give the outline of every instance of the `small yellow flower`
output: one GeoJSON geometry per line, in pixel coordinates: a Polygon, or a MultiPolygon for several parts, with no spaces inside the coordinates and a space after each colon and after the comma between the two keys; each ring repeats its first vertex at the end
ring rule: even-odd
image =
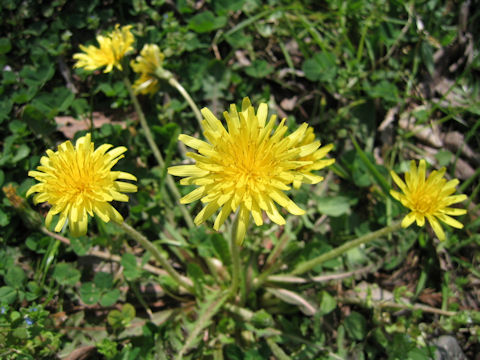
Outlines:
{"type": "Polygon", "coordinates": [[[162,65],[164,58],[164,54],[160,50],[158,46],[153,44],[145,44],[139,56],[136,57],[136,61],[131,60],[131,65],[133,71],[141,75],[132,86],[136,93],[147,94],[153,94],[157,92],[159,88],[159,80],[156,74],[157,69],[162,69],[162,65]]]}
{"type": "Polygon", "coordinates": [[[107,73],[111,71],[115,67],[120,70],[122,70],[121,60],[128,51],[133,51],[132,45],[134,41],[134,37],[130,30],[132,26],[124,26],[119,29],[119,25],[117,24],[114,30],[106,36],[97,35],[97,41],[101,47],[98,48],[92,45],[86,46],[80,45],[80,49],[85,53],[77,53],[72,56],[77,61],[74,67],[79,68],[84,68],[91,71],[101,67],[106,66],[104,72],[107,73]]]}
{"type": "Polygon", "coordinates": [[[445,240],[445,234],[438,220],[455,228],[463,229],[463,224],[448,215],[456,216],[463,215],[467,212],[465,209],[453,208],[448,206],[468,199],[466,195],[452,195],[456,190],[459,180],[455,179],[448,181],[443,177],[447,169],[443,168],[438,171],[433,171],[426,180],[426,164],[425,160],[420,160],[418,169],[414,160],[412,160],[410,166],[410,171],[405,173],[405,182],[403,182],[395,172],[391,171],[391,175],[394,181],[399,187],[402,190],[403,194],[393,190],[389,192],[396,200],[400,201],[403,205],[412,211],[404,217],[402,223],[402,227],[406,228],[416,221],[418,226],[424,226],[426,217],[440,241],[445,240]]]}
{"type": "Polygon", "coordinates": [[[46,224],[48,228],[54,215],[61,214],[54,231],[60,232],[68,218],[71,235],[76,236],[84,235],[87,231],[87,225],[88,215],[92,216],[95,214],[105,222],[112,220],[116,222],[122,222],[123,218],[118,211],[108,203],[113,200],[128,202],[128,196],[122,193],[137,191],[137,186],[126,182],[116,181],[120,179],[136,181],[136,177],[128,173],[119,171],[111,171],[112,167],[122,158],[127,148],[122,146],[111,149],[114,145],[104,144],[94,150],[94,145],[91,141],[91,135],[87,134],[76,141],[75,148],[69,140],[59,145],[57,151],[47,150],[47,156],[43,156],[36,171],[29,171],[28,175],[40,181],[28,190],[27,197],[34,193],[38,193],[33,198],[35,204],[42,202],[47,202],[52,206],[46,217],[46,224]]]}
{"type": "Polygon", "coordinates": [[[194,220],[197,225],[201,224],[219,209],[221,209],[214,223],[214,229],[218,230],[230,213],[238,210],[238,217],[237,243],[242,243],[251,214],[257,226],[263,223],[263,211],[274,222],[280,225],[285,224],[285,220],[277,209],[276,203],[294,215],[301,215],[306,212],[300,208],[284,193],[294,181],[315,183],[320,181],[321,177],[308,177],[309,173],[319,161],[317,152],[320,146],[320,141],[312,141],[308,125],[304,124],[291,134],[286,136],[285,118],[275,129],[276,115],[271,116],[267,123],[268,106],[264,103],[260,104],[256,113],[248,98],[243,98],[241,113],[237,111],[236,105],[232,104],[229,112],[223,112],[229,129],[227,131],[222,124],[207,108],[202,109],[202,113],[205,118],[202,122],[204,135],[208,142],[181,134],[178,139],[199,153],[186,153],[197,162],[193,165],[184,165],[169,167],[168,172],[173,175],[186,177],[179,182],[183,185],[198,185],[196,189],[181,199],[181,203],[190,203],[199,199],[206,204],[194,220]]]}
{"type": "MultiPolygon", "coordinates": [[[[299,157],[297,161],[308,162],[308,163],[295,169],[296,176],[293,184],[294,188],[298,189],[302,183],[315,184],[323,180],[323,177],[310,173],[314,170],[319,170],[335,163],[335,159],[325,159],[325,157],[333,147],[333,143],[320,148],[319,148],[314,152],[305,156],[299,157]]],[[[320,141],[315,141],[315,135],[312,127],[305,127],[306,129],[304,134],[299,140],[297,147],[302,147],[311,144],[318,144],[320,147],[320,141]]]]}

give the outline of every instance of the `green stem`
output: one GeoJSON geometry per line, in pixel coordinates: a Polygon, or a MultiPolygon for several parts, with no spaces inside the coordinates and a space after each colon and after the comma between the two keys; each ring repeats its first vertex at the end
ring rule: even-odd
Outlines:
{"type": "Polygon", "coordinates": [[[234,219],[231,230],[230,242],[232,263],[232,280],[230,288],[230,295],[234,297],[239,287],[240,277],[240,261],[239,246],[236,241],[236,236],[238,229],[238,224],[240,216],[238,211],[234,219]]]}
{"type": "Polygon", "coordinates": [[[154,140],[153,136],[149,127],[142,109],[134,92],[130,80],[126,77],[123,78],[124,84],[128,91],[136,112],[137,112],[138,117],[148,143],[159,165],[163,168],[165,164],[164,160],[154,140]]]}
{"type": "Polygon", "coordinates": [[[281,265],[277,261],[278,256],[279,256],[287,244],[290,239],[290,234],[285,232],[270,254],[266,260],[266,264],[261,274],[256,277],[253,282],[254,287],[257,288],[264,283],[268,276],[281,265]]]}
{"type": "MultiPolygon", "coordinates": [[[[125,76],[123,79],[125,85],[128,91],[136,112],[137,112],[141,125],[148,143],[160,167],[165,168],[165,162],[155,142],[143,112],[136,96],[133,90],[130,80],[125,76]]],[[[179,192],[171,175],[166,174],[166,179],[167,185],[169,189],[173,195],[187,224],[189,228],[194,228],[194,223],[190,214],[184,205],[180,203],[181,196],[179,192]]]]}
{"type": "Polygon", "coordinates": [[[123,221],[122,223],[116,224],[123,230],[133,239],[139,243],[144,249],[150,252],[153,256],[161,265],[164,269],[178,284],[182,286],[188,291],[193,294],[194,290],[190,279],[184,277],[179,274],[163,256],[155,245],[150,242],[145,236],[123,221]]]}
{"type": "Polygon", "coordinates": [[[358,238],[348,242],[336,248],[313,259],[302,263],[297,266],[289,275],[299,275],[304,273],[310,270],[314,267],[327,261],[338,257],[343,254],[349,250],[358,246],[362,244],[365,244],[377,238],[393,232],[401,228],[401,221],[397,221],[392,224],[381,229],[362,236],[358,238]]]}
{"type": "Polygon", "coordinates": [[[177,89],[187,102],[193,111],[201,130],[202,124],[203,117],[200,111],[195,103],[189,94],[186,90],[175,78],[172,72],[167,70],[162,67],[158,67],[155,72],[155,75],[160,79],[166,80],[172,86],[177,89]]]}
{"type": "Polygon", "coordinates": [[[199,109],[189,94],[183,86],[172,76],[168,81],[170,85],[176,88],[185,99],[193,111],[199,125],[200,129],[202,129],[202,125],[203,117],[199,109]]]}

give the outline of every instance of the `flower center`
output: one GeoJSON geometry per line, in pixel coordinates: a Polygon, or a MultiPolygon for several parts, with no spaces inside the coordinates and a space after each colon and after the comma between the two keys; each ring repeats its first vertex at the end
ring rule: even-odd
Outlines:
{"type": "Polygon", "coordinates": [[[225,175],[230,181],[234,182],[236,188],[242,188],[246,191],[260,188],[273,177],[274,161],[270,152],[259,148],[252,140],[243,144],[236,144],[228,147],[227,152],[228,156],[226,156],[223,162],[225,175]]]}
{"type": "Polygon", "coordinates": [[[108,185],[105,181],[105,177],[91,164],[86,163],[81,166],[78,164],[74,164],[61,175],[56,176],[59,181],[55,184],[51,184],[56,188],[57,193],[62,197],[71,201],[75,199],[84,201],[88,199],[94,200],[108,185]]]}
{"type": "Polygon", "coordinates": [[[437,209],[439,203],[438,194],[435,189],[427,186],[419,187],[416,192],[412,194],[412,198],[413,208],[417,211],[423,214],[430,214],[434,213],[437,209]]]}

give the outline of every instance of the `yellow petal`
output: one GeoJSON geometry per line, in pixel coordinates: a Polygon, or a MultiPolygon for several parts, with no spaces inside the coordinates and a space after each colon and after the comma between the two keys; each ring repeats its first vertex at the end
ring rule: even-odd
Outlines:
{"type": "Polygon", "coordinates": [[[69,225],[71,234],[74,237],[82,236],[86,234],[87,230],[88,218],[86,214],[82,217],[76,222],[69,225]]]}
{"type": "Polygon", "coordinates": [[[437,220],[433,216],[427,215],[427,218],[430,224],[436,235],[440,241],[444,241],[445,239],[445,234],[441,226],[437,220]]]}
{"type": "Polygon", "coordinates": [[[413,214],[415,215],[416,224],[421,227],[423,227],[425,223],[425,215],[418,213],[413,214]]]}
{"type": "Polygon", "coordinates": [[[235,233],[235,241],[237,245],[242,245],[248,227],[250,216],[250,212],[247,208],[243,207],[240,207],[238,215],[237,227],[235,233]]]}
{"type": "Polygon", "coordinates": [[[219,206],[216,202],[212,202],[208,204],[197,214],[197,215],[194,220],[195,225],[199,225],[206,221],[211,215],[216,212],[219,207],[219,206]]]}
{"type": "Polygon", "coordinates": [[[229,200],[229,201],[225,203],[215,220],[213,229],[214,228],[217,232],[218,231],[225,221],[227,217],[231,214],[232,211],[231,206],[231,200],[229,200]]]}
{"type": "Polygon", "coordinates": [[[185,134],[180,134],[178,138],[181,141],[186,145],[197,150],[203,147],[207,147],[208,148],[212,146],[206,142],[185,134]]]}
{"type": "Polygon", "coordinates": [[[68,213],[67,212],[63,212],[61,213],[56,226],[54,229],[55,232],[60,232],[65,224],[65,221],[66,223],[68,213]]]}
{"type": "Polygon", "coordinates": [[[172,175],[184,177],[190,176],[201,177],[205,176],[210,172],[199,168],[195,165],[179,165],[177,166],[173,166],[168,168],[168,173],[172,175]]]}
{"type": "Polygon", "coordinates": [[[459,216],[463,215],[467,213],[467,210],[465,209],[455,208],[451,208],[447,207],[441,210],[441,211],[446,214],[448,215],[459,216]]]}
{"type": "Polygon", "coordinates": [[[463,194],[459,195],[449,196],[445,201],[445,206],[448,206],[456,203],[461,202],[467,199],[468,198],[466,195],[463,194]]]}
{"type": "Polygon", "coordinates": [[[99,203],[93,208],[94,212],[99,218],[105,222],[109,222],[110,220],[109,213],[110,215],[109,207],[112,206],[107,203],[99,203]]]}
{"type": "Polygon", "coordinates": [[[115,178],[115,179],[119,179],[128,180],[137,181],[137,178],[133,175],[129,173],[120,171],[111,172],[114,174],[115,178]]]}
{"type": "Polygon", "coordinates": [[[183,204],[187,204],[200,199],[204,194],[205,190],[205,186],[201,186],[180,199],[180,202],[183,204]]]}
{"type": "Polygon", "coordinates": [[[414,212],[410,212],[410,213],[406,215],[402,221],[401,226],[404,228],[406,228],[412,224],[415,220],[416,219],[415,214],[414,212]]]}
{"type": "Polygon", "coordinates": [[[437,214],[436,216],[438,219],[446,224],[451,226],[455,228],[461,229],[463,228],[463,224],[451,217],[445,214],[437,214]]]}
{"type": "Polygon", "coordinates": [[[268,203],[268,208],[266,211],[267,216],[274,222],[279,225],[285,225],[285,219],[281,216],[276,207],[274,203],[270,201],[269,205],[268,203]]]}
{"type": "Polygon", "coordinates": [[[406,185],[400,178],[392,169],[390,172],[391,176],[394,181],[404,193],[407,191],[407,187],[406,185]]]}
{"type": "Polygon", "coordinates": [[[270,192],[270,197],[275,201],[281,206],[288,210],[291,213],[295,215],[304,215],[305,211],[297,206],[293,201],[286,196],[283,192],[274,190],[270,192]]]}
{"type": "Polygon", "coordinates": [[[138,189],[136,185],[130,183],[119,181],[115,181],[115,184],[118,191],[130,193],[137,192],[137,188],[138,189]]]}

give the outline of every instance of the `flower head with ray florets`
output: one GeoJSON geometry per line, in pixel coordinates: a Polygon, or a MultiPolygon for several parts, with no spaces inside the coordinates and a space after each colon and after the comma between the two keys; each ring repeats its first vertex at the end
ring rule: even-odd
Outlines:
{"type": "MultiPolygon", "coordinates": [[[[232,211],[239,211],[237,242],[242,243],[251,214],[257,226],[263,223],[262,211],[274,222],[280,225],[285,224],[285,220],[277,209],[276,203],[292,214],[301,215],[306,213],[283,193],[295,182],[318,183],[323,178],[311,176],[310,171],[331,164],[334,160],[324,163],[318,158],[320,142],[314,140],[308,135],[313,134],[305,123],[295,131],[286,137],[287,128],[284,119],[275,127],[276,116],[272,116],[267,123],[268,106],[264,103],[259,105],[256,115],[248,97],[242,101],[242,109],[239,113],[233,103],[229,112],[223,112],[229,129],[227,131],[222,124],[207,108],[202,109],[204,134],[207,142],[182,134],[179,139],[190,147],[195,149],[199,152],[186,154],[195,160],[197,164],[174,166],[168,169],[170,174],[186,177],[179,182],[183,185],[198,185],[196,189],[181,199],[181,203],[189,203],[200,199],[206,204],[194,220],[197,225],[202,223],[217,211],[221,209],[214,223],[214,229],[218,230],[232,211]]],[[[322,152],[324,156],[329,150],[322,152]]]]}
{"type": "Polygon", "coordinates": [[[438,171],[433,171],[426,180],[426,161],[421,159],[417,168],[416,162],[412,160],[410,166],[410,171],[405,173],[405,183],[395,172],[391,171],[391,175],[394,181],[399,187],[402,190],[403,194],[393,190],[389,192],[396,200],[400,201],[403,205],[412,211],[404,217],[402,223],[402,227],[409,227],[415,220],[418,226],[423,226],[426,218],[437,236],[441,241],[445,240],[445,234],[438,220],[455,228],[463,229],[463,224],[448,215],[458,216],[463,215],[468,211],[464,209],[448,207],[451,205],[465,200],[467,195],[452,195],[455,191],[459,181],[455,179],[448,181],[443,177],[446,171],[445,167],[438,171]]]}
{"type": "Polygon", "coordinates": [[[69,140],[59,145],[57,151],[47,150],[47,156],[43,156],[36,171],[29,171],[28,175],[40,181],[28,190],[27,196],[37,193],[34,197],[34,203],[47,202],[52,206],[46,217],[46,225],[49,226],[54,215],[59,214],[59,219],[55,228],[56,233],[60,231],[68,219],[71,235],[76,236],[84,235],[87,230],[88,215],[92,216],[95,214],[105,222],[112,220],[116,222],[122,222],[123,218],[118,211],[108,203],[112,200],[128,202],[128,196],[122,193],[137,191],[137,186],[129,183],[116,180],[131,180],[136,181],[136,177],[128,173],[119,171],[111,171],[112,167],[124,156],[123,153],[127,150],[124,146],[111,149],[113,146],[109,144],[102,145],[95,150],[94,145],[91,141],[91,135],[87,134],[76,141],[75,148],[69,140]]]}
{"type": "Polygon", "coordinates": [[[159,90],[159,80],[157,72],[162,70],[162,65],[164,58],[164,54],[160,50],[158,46],[154,44],[145,44],[139,56],[137,56],[135,61],[132,60],[130,64],[133,70],[141,76],[133,83],[133,88],[136,93],[147,94],[153,94],[159,90]]]}
{"type": "Polygon", "coordinates": [[[120,70],[122,70],[121,61],[128,51],[133,51],[132,45],[134,41],[134,37],[130,30],[133,26],[123,26],[120,30],[117,24],[114,30],[106,36],[97,35],[97,42],[100,44],[98,48],[92,45],[86,46],[80,45],[80,49],[84,52],[74,54],[73,57],[77,61],[74,67],[81,68],[91,71],[101,67],[106,66],[104,72],[107,73],[111,71],[115,67],[120,70]]]}

